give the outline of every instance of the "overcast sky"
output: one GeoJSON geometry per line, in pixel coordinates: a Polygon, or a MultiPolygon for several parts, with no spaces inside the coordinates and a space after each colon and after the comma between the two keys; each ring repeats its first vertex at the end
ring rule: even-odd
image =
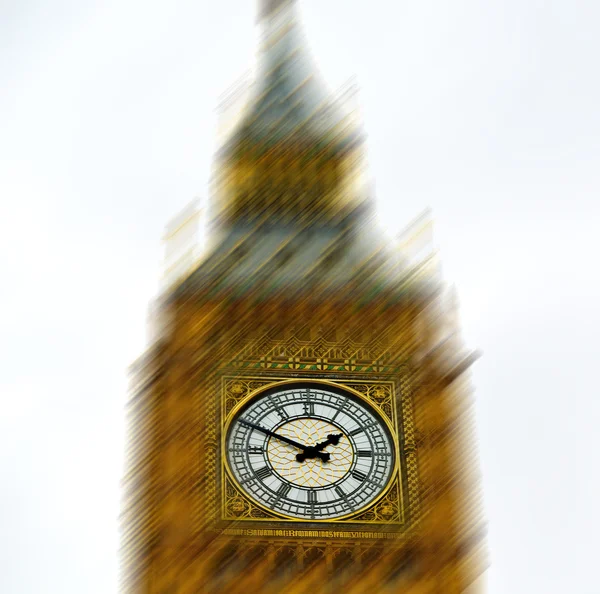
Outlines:
{"type": "MultiPolygon", "coordinates": [[[[446,278],[457,285],[467,342],[485,353],[473,370],[492,566],[487,579],[490,594],[600,593],[595,571],[599,527],[597,455],[600,390],[597,383],[599,313],[598,253],[600,169],[599,3],[579,0],[305,0],[300,4],[312,50],[332,90],[356,75],[381,213],[395,232],[429,206],[433,209],[446,278]]],[[[158,284],[162,227],[195,196],[205,198],[211,155],[215,147],[215,108],[222,93],[252,65],[255,38],[253,0],[152,0],[2,0],[0,4],[0,253],[2,276],[0,299],[0,461],[2,468],[0,498],[0,591],[10,594],[105,594],[116,591],[118,488],[122,461],[126,367],[144,350],[146,307],[158,284]]]]}

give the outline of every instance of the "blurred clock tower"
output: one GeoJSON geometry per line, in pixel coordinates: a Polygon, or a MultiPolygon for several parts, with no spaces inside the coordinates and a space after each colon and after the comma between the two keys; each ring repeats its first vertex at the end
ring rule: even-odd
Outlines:
{"type": "Polygon", "coordinates": [[[156,332],[146,353],[133,365],[131,394],[128,402],[129,440],[122,520],[122,590],[129,593],[270,592],[402,592],[452,594],[467,590],[483,570],[483,537],[469,385],[464,373],[474,358],[460,342],[455,302],[442,281],[430,237],[431,222],[428,213],[414,221],[399,242],[392,243],[380,229],[365,165],[365,136],[353,111],[326,91],[309,56],[294,0],[261,0],[257,11],[261,34],[257,66],[247,105],[215,155],[211,197],[206,213],[206,239],[202,255],[185,243],[194,239],[200,215],[190,208],[168,228],[165,287],[151,311],[156,332]]]}

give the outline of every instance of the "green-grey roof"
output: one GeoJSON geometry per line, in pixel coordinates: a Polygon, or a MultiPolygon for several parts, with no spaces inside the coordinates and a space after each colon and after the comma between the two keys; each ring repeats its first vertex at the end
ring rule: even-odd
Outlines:
{"type": "MultiPolygon", "coordinates": [[[[303,35],[297,13],[296,2],[292,0],[276,0],[267,3],[263,0],[259,25],[261,33],[255,76],[250,102],[238,128],[224,148],[236,144],[242,139],[259,142],[276,142],[291,135],[309,144],[328,142],[346,115],[339,106],[333,105],[330,94],[320,77],[303,35]]],[[[348,144],[359,137],[355,132],[340,140],[340,144],[348,144]]]]}

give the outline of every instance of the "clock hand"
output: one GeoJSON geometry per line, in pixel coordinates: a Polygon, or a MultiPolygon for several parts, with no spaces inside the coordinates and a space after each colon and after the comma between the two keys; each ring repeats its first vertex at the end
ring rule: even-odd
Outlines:
{"type": "Polygon", "coordinates": [[[328,435],[327,440],[316,445],[305,448],[304,452],[297,454],[296,459],[301,462],[308,458],[320,457],[324,462],[329,460],[330,454],[326,452],[320,452],[329,445],[337,445],[343,434],[339,434],[332,434],[328,435]],[[327,458],[322,458],[323,454],[326,454],[327,458]]]}
{"type": "MultiPolygon", "coordinates": [[[[308,446],[303,445],[285,436],[277,434],[271,431],[256,424],[250,422],[243,419],[238,420],[240,423],[259,431],[260,431],[269,436],[277,439],[304,451],[308,450],[308,446]]],[[[327,461],[331,455],[325,452],[317,452],[317,457],[321,458],[323,461],[327,461]]],[[[302,455],[298,454],[297,458],[302,455]]],[[[315,457],[314,455],[309,457],[315,457]]]]}
{"type": "Polygon", "coordinates": [[[240,419],[240,423],[257,430],[262,432],[267,435],[275,438],[281,441],[300,449],[304,450],[307,447],[285,436],[277,434],[261,426],[242,419],[240,419]]]}
{"type": "Polygon", "coordinates": [[[340,434],[331,434],[327,436],[327,440],[314,446],[317,451],[321,451],[322,450],[329,445],[338,445],[340,438],[344,436],[341,432],[340,434]]]}

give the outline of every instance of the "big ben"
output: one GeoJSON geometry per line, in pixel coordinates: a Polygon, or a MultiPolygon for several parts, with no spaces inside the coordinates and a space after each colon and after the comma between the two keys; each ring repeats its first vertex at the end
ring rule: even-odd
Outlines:
{"type": "MultiPolygon", "coordinates": [[[[413,258],[407,246],[391,245],[379,226],[371,185],[365,172],[365,138],[360,125],[325,90],[306,48],[294,0],[260,0],[257,19],[261,34],[255,78],[249,103],[216,154],[204,254],[163,291],[154,309],[155,340],[134,366],[129,404],[129,446],[123,510],[123,592],[151,594],[217,592],[391,592],[455,594],[471,587],[483,568],[483,535],[467,369],[473,357],[460,342],[455,303],[444,286],[434,251],[413,258]]],[[[412,238],[428,224],[421,219],[413,228],[412,238]]]]}

